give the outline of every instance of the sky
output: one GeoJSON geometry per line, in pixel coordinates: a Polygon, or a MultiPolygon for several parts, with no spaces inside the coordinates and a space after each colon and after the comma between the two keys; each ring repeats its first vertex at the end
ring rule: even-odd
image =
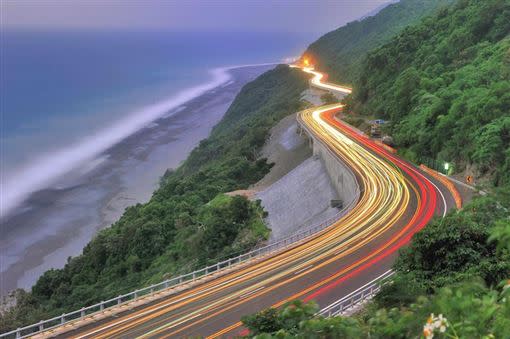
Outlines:
{"type": "Polygon", "coordinates": [[[302,32],[326,32],[358,18],[390,0],[237,0],[68,0],[0,0],[1,26],[6,29],[85,30],[156,30],[179,31],[231,31],[302,32]]]}

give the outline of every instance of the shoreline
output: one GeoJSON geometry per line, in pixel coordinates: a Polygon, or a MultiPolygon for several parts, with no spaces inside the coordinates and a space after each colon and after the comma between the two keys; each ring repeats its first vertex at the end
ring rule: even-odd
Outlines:
{"type": "Polygon", "coordinates": [[[35,157],[31,163],[16,169],[17,174],[5,179],[6,183],[2,186],[2,203],[0,207],[0,217],[8,219],[13,216],[13,212],[33,193],[54,185],[57,180],[96,158],[127,138],[169,114],[188,102],[228,82],[231,78],[231,68],[225,67],[209,70],[213,78],[194,86],[185,88],[179,91],[175,91],[172,95],[156,102],[133,110],[120,119],[99,130],[91,131],[89,135],[74,143],[60,148],[46,155],[42,154],[35,157]]]}
{"type": "Polygon", "coordinates": [[[29,288],[41,274],[49,268],[63,267],[67,257],[80,254],[83,248],[98,231],[116,221],[128,206],[148,201],[158,186],[159,179],[167,169],[177,167],[200,141],[208,136],[213,127],[220,120],[243,85],[271,67],[272,65],[249,65],[229,69],[230,79],[175,108],[101,153],[91,170],[83,175],[67,175],[60,182],[73,182],[74,185],[61,188],[50,188],[38,191],[32,194],[25,204],[23,211],[9,218],[2,226],[6,232],[0,241],[0,251],[2,258],[0,294],[5,295],[16,287],[29,288]]]}

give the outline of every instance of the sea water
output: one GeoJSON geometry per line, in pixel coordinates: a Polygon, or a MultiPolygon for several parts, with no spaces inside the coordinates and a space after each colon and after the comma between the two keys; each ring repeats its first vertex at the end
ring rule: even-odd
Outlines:
{"type": "Polygon", "coordinates": [[[1,32],[1,74],[0,78],[1,98],[1,197],[0,212],[2,217],[16,212],[16,208],[33,192],[54,184],[59,177],[85,163],[90,167],[94,156],[174,108],[210,89],[228,81],[228,74],[223,67],[232,65],[281,62],[287,57],[298,55],[311,37],[306,34],[278,33],[91,32],[8,32],[1,32]]]}
{"type": "MultiPolygon", "coordinates": [[[[229,71],[229,66],[281,62],[288,57],[299,55],[311,37],[305,34],[244,33],[92,32],[2,32],[0,51],[1,174],[0,207],[2,221],[0,225],[0,296],[15,287],[29,288],[46,269],[64,266],[67,257],[77,255],[98,229],[113,223],[127,206],[148,199],[158,177],[185,155],[223,114],[233,93],[240,75],[229,71]],[[184,129],[175,122],[157,127],[159,119],[174,114],[178,121],[178,111],[191,115],[184,129]],[[197,101],[210,102],[203,108],[187,108],[187,101],[199,97],[197,101]],[[134,159],[131,154],[139,149],[150,151],[145,160],[134,159]],[[205,120],[201,127],[193,119],[205,120]],[[144,132],[147,137],[136,137],[144,132]]],[[[268,67],[242,71],[245,81],[268,67]]]]}

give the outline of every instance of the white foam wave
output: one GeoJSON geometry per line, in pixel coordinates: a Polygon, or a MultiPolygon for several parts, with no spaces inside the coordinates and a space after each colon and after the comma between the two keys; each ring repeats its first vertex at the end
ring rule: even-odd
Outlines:
{"type": "Polygon", "coordinates": [[[240,65],[218,68],[211,70],[212,80],[206,83],[186,89],[165,100],[132,113],[127,118],[76,143],[52,153],[39,156],[29,164],[16,170],[14,174],[6,178],[3,172],[0,184],[0,218],[7,216],[28,197],[31,193],[49,186],[62,176],[94,159],[110,147],[149,124],[155,120],[169,114],[172,109],[175,113],[181,110],[180,106],[189,101],[230,81],[231,77],[229,70],[238,68],[274,65],[278,63],[265,63],[261,64],[254,64],[240,65]]]}
{"type": "Polygon", "coordinates": [[[169,111],[200,95],[217,87],[229,81],[231,77],[227,67],[212,70],[212,81],[182,91],[170,98],[132,113],[127,118],[76,143],[52,153],[40,156],[27,165],[16,170],[14,174],[7,178],[2,175],[0,197],[0,217],[5,217],[10,213],[33,192],[47,187],[61,176],[92,160],[107,149],[155,120],[165,115],[169,111]]]}

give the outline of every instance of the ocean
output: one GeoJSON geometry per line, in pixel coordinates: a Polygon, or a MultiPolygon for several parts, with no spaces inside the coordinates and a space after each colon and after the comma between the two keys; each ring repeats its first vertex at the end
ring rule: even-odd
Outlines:
{"type": "Polygon", "coordinates": [[[286,57],[297,55],[306,46],[307,36],[299,34],[225,33],[170,33],[84,32],[62,33],[4,32],[2,38],[1,112],[2,116],[1,142],[2,146],[2,216],[10,213],[31,191],[44,187],[92,154],[128,135],[152,118],[201,92],[195,86],[213,86],[225,80],[220,72],[212,73],[215,68],[235,65],[282,61],[286,57]],[[158,111],[146,117],[148,108],[158,111]]]}
{"type": "Polygon", "coordinates": [[[98,230],[116,220],[124,208],[134,203],[146,201],[166,168],[178,165],[201,138],[206,137],[214,124],[218,121],[242,85],[273,66],[230,68],[236,66],[283,62],[287,58],[298,56],[313,38],[312,34],[283,33],[83,32],[3,32],[1,36],[1,108],[1,192],[0,287],[2,294],[15,287],[29,287],[45,269],[63,266],[68,256],[80,254],[82,248],[98,230]]]}

